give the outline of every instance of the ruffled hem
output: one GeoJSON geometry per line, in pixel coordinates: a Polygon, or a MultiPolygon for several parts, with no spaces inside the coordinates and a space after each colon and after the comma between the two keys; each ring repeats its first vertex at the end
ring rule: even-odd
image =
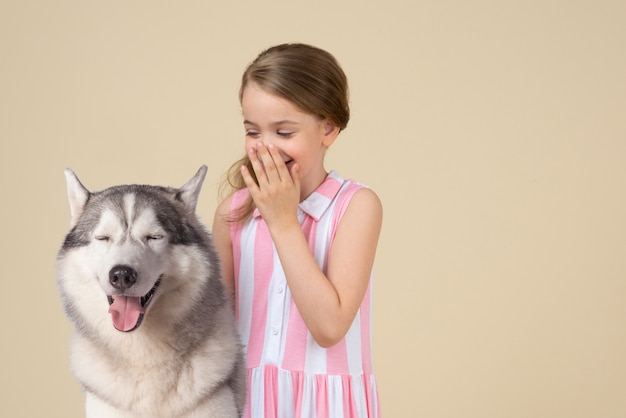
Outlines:
{"type": "Polygon", "coordinates": [[[365,374],[355,375],[337,375],[315,374],[284,370],[272,365],[267,365],[256,368],[248,369],[247,377],[249,390],[244,418],[381,418],[377,387],[374,375],[365,374]]]}

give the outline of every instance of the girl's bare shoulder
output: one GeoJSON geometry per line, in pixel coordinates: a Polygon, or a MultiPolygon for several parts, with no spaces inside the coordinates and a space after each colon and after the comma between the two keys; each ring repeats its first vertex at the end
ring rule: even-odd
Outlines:
{"type": "Polygon", "coordinates": [[[364,224],[368,225],[368,229],[377,230],[381,227],[383,213],[382,202],[376,193],[371,188],[363,187],[355,192],[350,201],[340,224],[349,225],[350,229],[358,228],[362,228],[364,224]]]}
{"type": "Polygon", "coordinates": [[[216,209],[216,215],[224,216],[228,216],[231,210],[232,202],[234,193],[231,193],[224,199],[219,203],[216,209]]]}
{"type": "Polygon", "coordinates": [[[382,203],[379,197],[371,188],[367,187],[363,187],[355,192],[349,204],[348,208],[353,207],[351,208],[362,210],[370,209],[374,213],[378,213],[382,216],[382,203]]]}

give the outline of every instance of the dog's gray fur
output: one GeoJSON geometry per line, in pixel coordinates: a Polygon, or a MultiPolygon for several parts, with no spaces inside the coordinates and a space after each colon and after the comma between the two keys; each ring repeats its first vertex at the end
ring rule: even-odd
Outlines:
{"type": "Polygon", "coordinates": [[[245,367],[231,307],[226,298],[220,274],[219,263],[210,234],[197,218],[195,212],[198,196],[207,170],[203,165],[195,176],[179,189],[142,185],[115,186],[99,192],[89,192],[70,169],[65,171],[71,214],[71,228],[62,245],[57,257],[58,283],[66,314],[76,327],[71,352],[71,367],[86,392],[87,417],[206,417],[227,418],[241,416],[245,395],[245,367]],[[110,306],[113,300],[132,301],[155,291],[141,315],[137,305],[134,314],[123,314],[127,310],[110,306]]]}

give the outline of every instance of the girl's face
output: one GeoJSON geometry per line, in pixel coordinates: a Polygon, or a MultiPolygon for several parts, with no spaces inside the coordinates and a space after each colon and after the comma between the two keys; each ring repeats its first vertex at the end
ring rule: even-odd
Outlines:
{"type": "Polygon", "coordinates": [[[291,102],[285,99],[267,92],[252,82],[245,87],[241,100],[246,136],[246,151],[256,147],[259,142],[268,145],[272,144],[278,149],[283,160],[290,170],[294,163],[298,163],[301,185],[301,197],[304,198],[314,191],[317,186],[322,183],[327,174],[323,165],[323,159],[326,148],[331,145],[339,133],[339,129],[326,120],[305,112],[298,108],[291,102]]]}

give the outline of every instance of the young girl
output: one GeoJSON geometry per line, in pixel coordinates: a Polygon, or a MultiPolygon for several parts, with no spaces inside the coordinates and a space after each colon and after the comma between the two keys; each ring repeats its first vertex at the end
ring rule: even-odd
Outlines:
{"type": "Polygon", "coordinates": [[[354,181],[344,179],[335,171],[327,172],[323,156],[349,121],[348,88],[345,75],[333,56],[324,50],[302,44],[283,44],[265,50],[249,66],[243,75],[240,93],[245,132],[245,157],[231,167],[227,182],[236,190],[218,206],[213,227],[214,241],[221,258],[224,279],[233,296],[238,327],[247,355],[247,400],[245,418],[380,417],[377,388],[372,369],[371,338],[371,284],[373,263],[382,220],[381,202],[372,190],[354,181]]]}

